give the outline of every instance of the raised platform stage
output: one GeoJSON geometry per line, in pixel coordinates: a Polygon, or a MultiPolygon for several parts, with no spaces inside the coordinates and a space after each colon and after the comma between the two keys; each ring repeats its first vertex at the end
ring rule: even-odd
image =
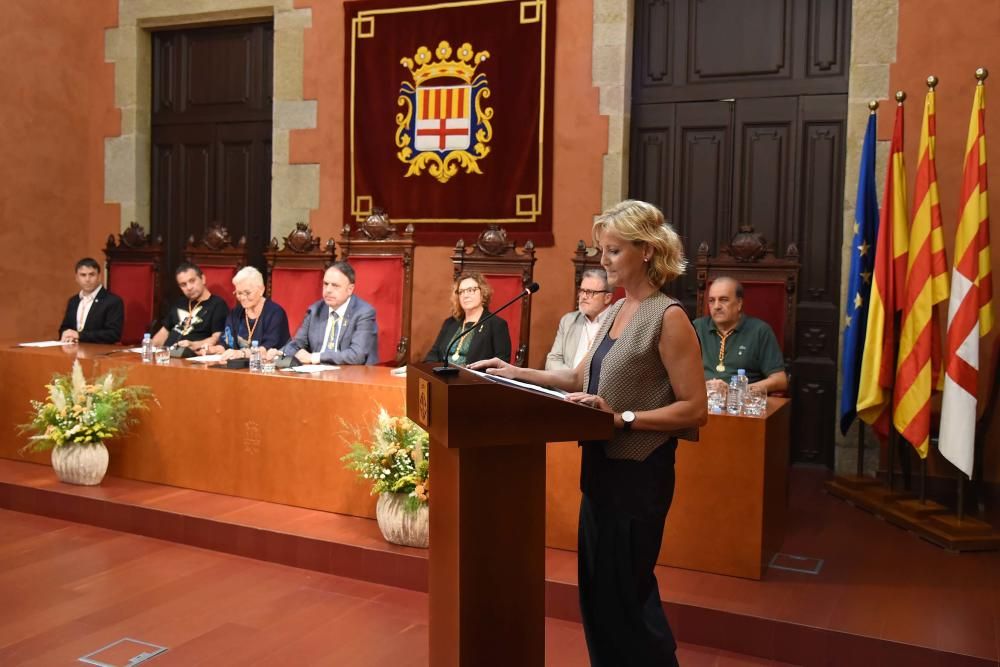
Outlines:
{"type": "MultiPolygon", "coordinates": [[[[821,489],[827,475],[815,470],[792,470],[790,514],[781,567],[819,568],[817,575],[771,567],[760,582],[665,567],[657,568],[661,597],[679,641],[800,665],[1000,665],[1000,554],[950,554],[825,495],[821,489]]],[[[47,466],[0,460],[0,508],[59,518],[318,571],[420,591],[427,590],[427,551],[386,545],[373,520],[110,477],[98,488],[60,485],[47,466]]],[[[546,607],[548,616],[578,622],[576,594],[576,556],[571,551],[546,550],[546,607]]]]}

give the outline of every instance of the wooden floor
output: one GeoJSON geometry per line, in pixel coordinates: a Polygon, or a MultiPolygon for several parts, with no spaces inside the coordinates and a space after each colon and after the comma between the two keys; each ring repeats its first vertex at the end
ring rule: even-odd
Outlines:
{"type": "MultiPolygon", "coordinates": [[[[424,593],[354,580],[46,517],[0,510],[0,665],[47,666],[74,664],[78,658],[126,636],[169,648],[145,663],[157,667],[172,665],[349,665],[406,667],[427,665],[427,597],[424,593]]],[[[551,618],[546,621],[546,665],[579,666],[588,664],[581,625],[551,618]]],[[[709,648],[682,644],[677,655],[685,667],[782,664],[709,648]]]]}

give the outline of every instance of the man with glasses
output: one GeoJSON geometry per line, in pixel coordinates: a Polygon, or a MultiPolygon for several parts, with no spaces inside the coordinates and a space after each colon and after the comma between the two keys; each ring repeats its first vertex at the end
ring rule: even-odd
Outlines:
{"type": "Polygon", "coordinates": [[[608,285],[606,272],[598,267],[584,271],[577,296],[579,306],[578,310],[568,313],[561,318],[552,348],[547,356],[545,370],[574,368],[582,361],[593,343],[608,308],[612,304],[613,295],[608,285]]]}
{"type": "Polygon", "coordinates": [[[355,270],[346,261],[338,261],[325,271],[323,279],[322,299],[312,304],[307,310],[304,320],[294,337],[281,349],[268,350],[268,357],[291,356],[300,364],[369,365],[378,364],[378,348],[376,314],[375,308],[355,295],[355,270]]]}

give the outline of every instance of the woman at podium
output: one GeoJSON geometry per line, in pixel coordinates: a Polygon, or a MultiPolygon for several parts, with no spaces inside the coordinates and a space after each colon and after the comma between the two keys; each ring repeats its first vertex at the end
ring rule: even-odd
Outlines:
{"type": "Polygon", "coordinates": [[[708,418],[698,338],[680,303],[663,292],[664,286],[684,273],[686,265],[681,240],[654,205],[628,199],[604,212],[594,224],[593,233],[611,288],[623,287],[625,298],[612,305],[585,358],[575,369],[545,371],[517,367],[495,358],[471,366],[492,374],[555,387],[571,392],[567,399],[613,413],[616,430],[611,440],[582,442],[580,521],[578,543],[578,572],[581,613],[592,665],[676,665],[676,644],[661,604],[654,570],[674,489],[674,457],[678,439],[697,440],[699,428],[708,418]]]}
{"type": "Polygon", "coordinates": [[[507,323],[502,317],[494,317],[480,324],[489,313],[489,305],[493,292],[491,287],[483,275],[477,272],[464,272],[455,281],[451,296],[451,316],[444,321],[434,344],[425,358],[424,362],[444,362],[447,355],[450,364],[460,366],[473,362],[496,357],[508,362],[511,354],[511,342],[507,323]]]}

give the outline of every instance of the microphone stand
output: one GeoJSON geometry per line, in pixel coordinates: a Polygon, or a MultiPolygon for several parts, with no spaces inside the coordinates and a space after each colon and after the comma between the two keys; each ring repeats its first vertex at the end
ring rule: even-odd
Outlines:
{"type": "Polygon", "coordinates": [[[449,359],[459,341],[467,335],[473,332],[480,326],[500,312],[504,310],[520,299],[527,297],[539,290],[539,283],[532,283],[523,289],[520,293],[478,322],[476,326],[471,327],[453,339],[447,348],[444,360],[444,365],[432,368],[433,372],[438,375],[453,375],[458,373],[459,367],[450,364],[449,359]]]}

